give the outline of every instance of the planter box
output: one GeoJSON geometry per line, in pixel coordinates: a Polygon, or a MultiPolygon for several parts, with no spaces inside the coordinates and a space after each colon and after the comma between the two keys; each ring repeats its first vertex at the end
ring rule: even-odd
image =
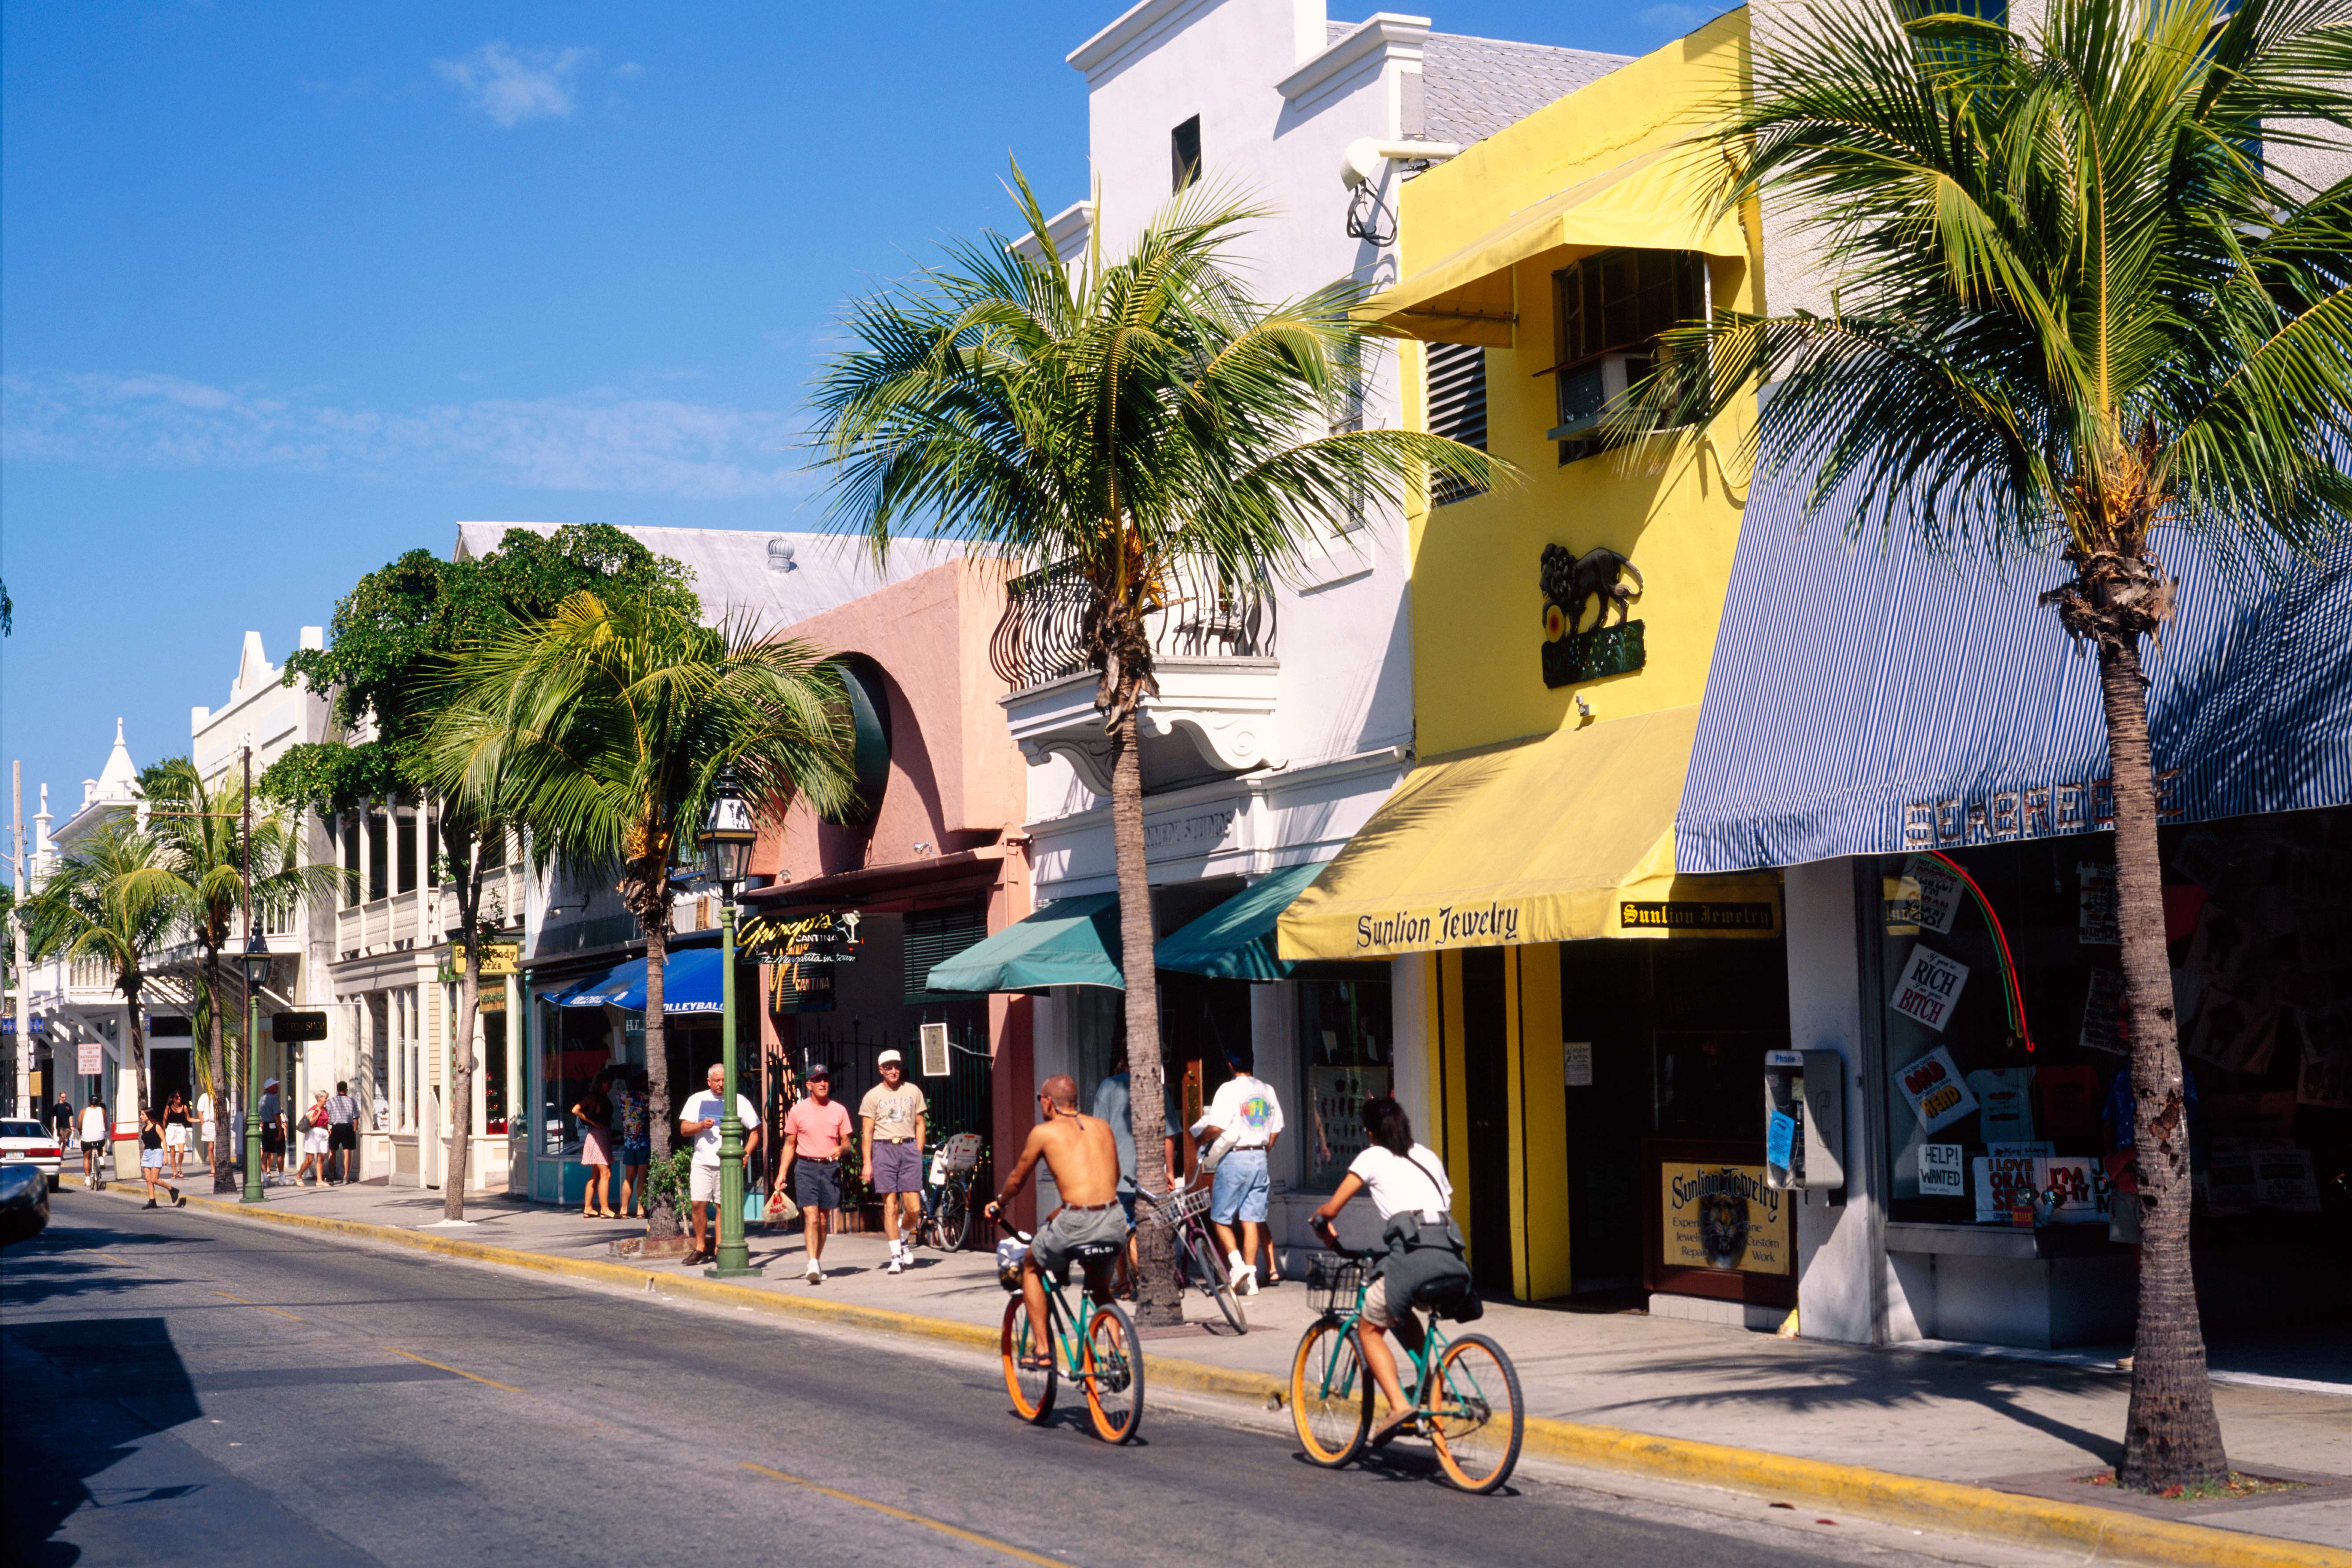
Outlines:
{"type": "Polygon", "coordinates": [[[609,1250],[613,1256],[640,1261],[673,1260],[683,1258],[692,1248],[691,1236],[682,1235],[675,1237],[656,1238],[646,1237],[629,1237],[609,1243],[609,1250]]]}

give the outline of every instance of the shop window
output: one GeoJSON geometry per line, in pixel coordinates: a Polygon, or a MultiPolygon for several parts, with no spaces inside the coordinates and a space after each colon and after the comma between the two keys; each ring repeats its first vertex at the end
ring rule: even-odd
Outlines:
{"type": "MultiPolygon", "coordinates": [[[[1433,343],[1426,350],[1428,426],[1432,433],[1485,451],[1487,437],[1486,373],[1485,349],[1475,344],[1433,343]]],[[[1453,478],[1440,478],[1432,484],[1430,498],[1432,506],[1444,506],[1483,492],[1480,487],[1453,478]]]]}
{"type": "Polygon", "coordinates": [[[1559,423],[1548,435],[1558,443],[1562,465],[1599,452],[1599,427],[1605,410],[1649,374],[1655,363],[1657,336],[1667,328],[1706,313],[1705,258],[1695,252],[1619,248],[1588,257],[1555,274],[1556,342],[1555,384],[1559,423]]]}
{"type": "MultiPolygon", "coordinates": [[[[2128,1167],[2117,1148],[2130,1111],[2128,1043],[2122,1026],[2111,836],[2089,834],[1951,851],[1951,863],[1926,855],[1877,860],[1879,1012],[1885,1036],[1890,1212],[1896,1220],[1968,1225],[2107,1226],[2117,1219],[2117,1179],[2128,1167]]],[[[2352,1163],[2352,1058],[2341,1025],[2352,986],[2352,948],[2341,937],[2352,916],[2352,810],[2337,809],[2164,828],[2160,847],[2177,1028],[2192,1091],[2189,1124],[2200,1245],[2292,1237],[2319,1212],[2321,1185],[2352,1163]]]]}
{"type": "Polygon", "coordinates": [[[1297,1114],[1290,1119],[1303,1142],[1307,1187],[1318,1191],[1331,1191],[1366,1144],[1360,1111],[1368,1096],[1391,1093],[1393,1087],[1391,987],[1383,983],[1309,981],[1296,985],[1301,1070],[1297,1114]]]}

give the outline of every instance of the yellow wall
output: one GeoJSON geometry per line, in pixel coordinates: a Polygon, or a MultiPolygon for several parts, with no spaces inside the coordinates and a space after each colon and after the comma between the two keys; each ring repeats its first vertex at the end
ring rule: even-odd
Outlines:
{"type": "MultiPolygon", "coordinates": [[[[1700,700],[1739,526],[1745,472],[1726,480],[1748,416],[1727,416],[1702,437],[1653,442],[1645,472],[1607,455],[1561,467],[1545,432],[1555,424],[1554,346],[1552,274],[1581,253],[1560,247],[1516,267],[1517,347],[1487,350],[1488,450],[1517,466],[1525,482],[1439,509],[1409,509],[1418,747],[1424,757],[1580,722],[1573,701],[1580,690],[1601,721],[1700,700]],[[1546,689],[1541,677],[1540,552],[1552,542],[1578,553],[1601,545],[1627,555],[1646,585],[1632,613],[1645,624],[1646,668],[1577,688],[1546,689]]],[[[1531,205],[1632,158],[1685,139],[1744,73],[1748,28],[1743,8],[1533,114],[1405,185],[1401,225],[1404,277],[1459,250],[1531,205]]],[[[1717,305],[1761,310],[1751,226],[1751,261],[1714,258],[1709,274],[1717,305]]],[[[1420,346],[1406,344],[1407,423],[1423,422],[1420,346]]]]}

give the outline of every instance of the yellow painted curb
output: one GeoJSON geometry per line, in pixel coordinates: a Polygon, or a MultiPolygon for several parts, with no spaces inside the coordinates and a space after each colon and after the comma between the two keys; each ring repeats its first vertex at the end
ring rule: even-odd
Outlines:
{"type": "MultiPolygon", "coordinates": [[[[1523,1452],[1555,1462],[1725,1489],[1912,1526],[2084,1554],[2086,1560],[2202,1568],[2352,1568],[2352,1555],[2328,1547],[1840,1464],[1608,1427],[1528,1417],[1523,1452]]],[[[667,1273],[593,1259],[555,1257],[397,1227],[254,1207],[214,1198],[189,1197],[186,1205],[244,1219],[390,1243],[445,1256],[751,1309],[767,1313],[925,1338],[994,1352],[1001,1338],[994,1328],[749,1288],[690,1274],[667,1273]]],[[[1147,1352],[1150,1382],[1264,1405],[1288,1397],[1286,1382],[1257,1373],[1147,1352]]],[[[136,1189],[119,1194],[137,1202],[136,1189]]]]}

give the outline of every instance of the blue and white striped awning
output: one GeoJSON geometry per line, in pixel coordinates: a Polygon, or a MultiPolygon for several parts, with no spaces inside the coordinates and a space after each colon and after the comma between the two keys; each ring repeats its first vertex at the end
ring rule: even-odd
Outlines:
{"type": "MultiPolygon", "coordinates": [[[[2104,830],[2110,826],[2109,763],[2095,657],[2074,650],[2038,594],[2066,577],[2056,560],[1937,562],[1907,543],[1847,545],[1833,514],[1800,531],[1798,496],[1759,479],[1748,505],[1675,828],[1677,870],[1686,873],[1734,871],[1823,859],[2104,830]]],[[[2271,569],[2220,559],[2210,548],[2167,529],[2157,553],[2179,582],[2179,610],[2158,649],[2147,646],[2151,734],[2165,821],[2187,822],[2352,803],[2352,541],[2339,541],[2325,559],[2271,569]]]]}

